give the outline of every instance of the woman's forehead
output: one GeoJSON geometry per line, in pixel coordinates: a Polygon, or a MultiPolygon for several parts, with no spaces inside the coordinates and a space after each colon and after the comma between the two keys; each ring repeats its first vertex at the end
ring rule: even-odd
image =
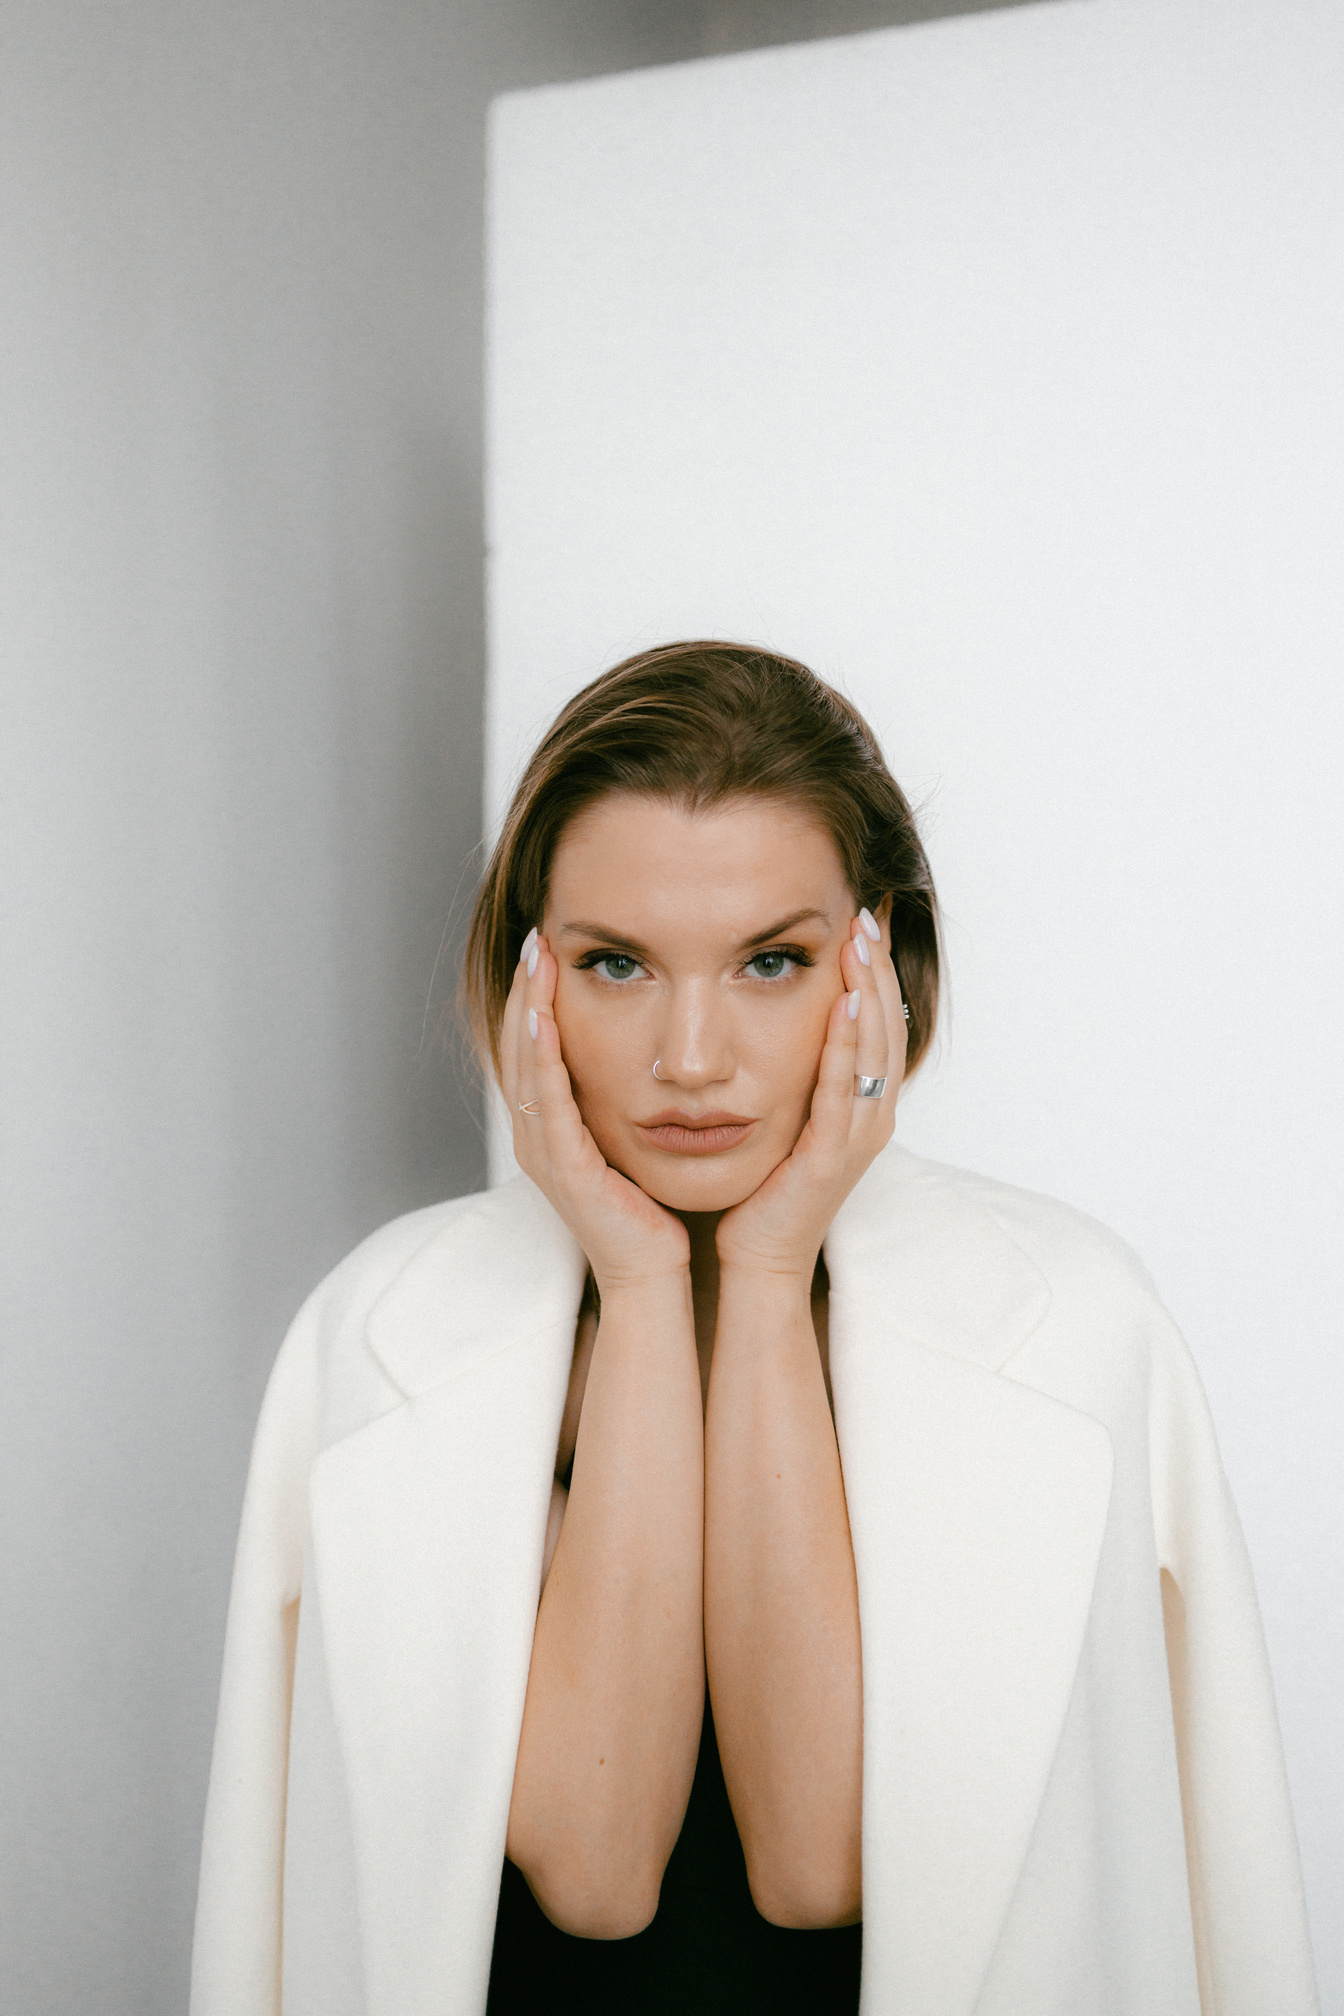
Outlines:
{"type": "Polygon", "coordinates": [[[803,910],[820,911],[834,929],[849,915],[849,899],[838,851],[826,826],[807,807],[765,798],[745,798],[698,809],[632,794],[613,794],[578,815],[562,835],[551,870],[547,926],[553,931],[578,923],[598,923],[634,936],[640,918],[649,931],[661,926],[682,929],[693,919],[745,938],[803,910]]]}
{"type": "Polygon", "coordinates": [[[827,825],[811,807],[793,800],[762,795],[742,796],[694,808],[681,801],[624,791],[609,793],[576,815],[563,830],[552,866],[552,875],[579,867],[586,873],[614,847],[625,857],[658,866],[672,856],[685,860],[728,856],[745,870],[786,848],[803,848],[814,860],[839,867],[839,856],[827,825]]]}

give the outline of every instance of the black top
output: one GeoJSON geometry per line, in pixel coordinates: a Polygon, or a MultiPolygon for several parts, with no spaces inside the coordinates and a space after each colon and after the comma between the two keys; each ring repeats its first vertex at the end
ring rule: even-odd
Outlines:
{"type": "Polygon", "coordinates": [[[796,1931],[773,1926],[756,1911],[750,1894],[745,1863],[725,1785],[707,1696],[698,1762],[682,1831],[666,1868],[656,1917],[644,1931],[623,1940],[593,1940],[566,1934],[547,1920],[515,1865],[504,1862],[486,2016],[686,2016],[827,2016],[856,2016],[859,2000],[861,1925],[826,1931],[796,1931]]]}

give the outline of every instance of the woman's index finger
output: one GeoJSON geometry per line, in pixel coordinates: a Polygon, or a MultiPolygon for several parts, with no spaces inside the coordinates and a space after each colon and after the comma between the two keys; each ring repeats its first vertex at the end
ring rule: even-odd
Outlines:
{"type": "Polygon", "coordinates": [[[523,995],[525,980],[521,959],[515,972],[506,1001],[499,1037],[500,1079],[506,1099],[512,1107],[516,1097],[518,1079],[519,1037],[523,1022],[523,995]]]}

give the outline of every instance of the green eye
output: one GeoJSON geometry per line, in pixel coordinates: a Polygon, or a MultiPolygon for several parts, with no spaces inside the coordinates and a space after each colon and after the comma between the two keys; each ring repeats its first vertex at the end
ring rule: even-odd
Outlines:
{"type": "Polygon", "coordinates": [[[593,962],[594,969],[608,980],[623,981],[631,978],[641,970],[639,962],[630,955],[616,954],[607,954],[593,962]]]}
{"type": "Polygon", "coordinates": [[[746,970],[754,973],[754,977],[770,980],[778,979],[792,966],[796,963],[789,954],[781,950],[769,950],[756,955],[748,962],[746,970]]]}

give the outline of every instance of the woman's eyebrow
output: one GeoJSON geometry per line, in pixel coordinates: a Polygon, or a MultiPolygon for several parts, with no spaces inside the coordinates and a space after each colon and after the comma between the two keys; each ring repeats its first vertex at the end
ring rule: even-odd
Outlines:
{"type": "Polygon", "coordinates": [[[767,929],[743,941],[737,949],[744,951],[779,937],[803,923],[817,921],[829,928],[831,920],[828,913],[816,907],[807,907],[794,912],[773,924],[767,929]]]}
{"type": "Polygon", "coordinates": [[[639,941],[619,931],[598,923],[581,920],[568,920],[559,925],[559,936],[577,935],[599,942],[628,950],[643,956],[647,956],[647,948],[639,941]]]}
{"type": "MultiPolygon", "coordinates": [[[[636,938],[598,922],[583,920],[566,920],[558,928],[558,936],[581,936],[593,941],[627,950],[641,957],[648,957],[648,948],[636,938]]],[[[750,936],[736,947],[738,954],[764,944],[807,922],[818,921],[829,929],[831,920],[828,913],[816,907],[805,907],[775,922],[768,928],[750,936]]]]}

